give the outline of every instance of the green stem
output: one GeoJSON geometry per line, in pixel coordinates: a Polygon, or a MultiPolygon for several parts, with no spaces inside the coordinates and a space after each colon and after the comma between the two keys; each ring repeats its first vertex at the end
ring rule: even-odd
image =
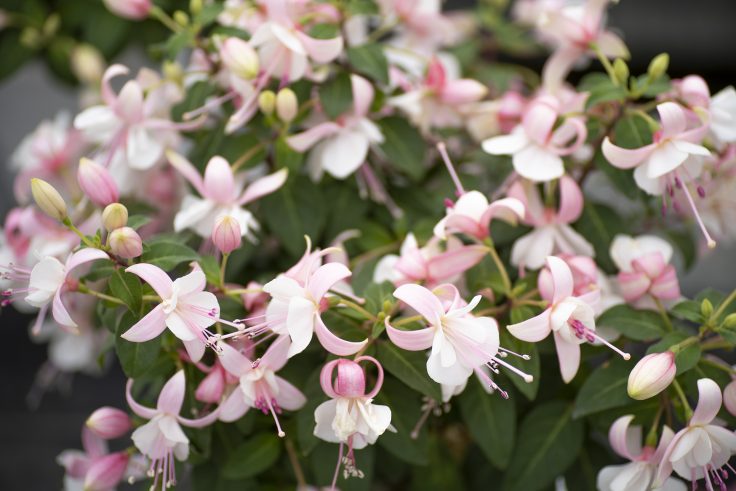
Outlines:
{"type": "Polygon", "coordinates": [[[511,282],[507,271],[504,265],[493,244],[489,238],[485,242],[488,248],[488,252],[495,265],[499,272],[501,276],[506,296],[511,297],[511,282]]]}
{"type": "Polygon", "coordinates": [[[376,321],[376,317],[365,309],[359,305],[351,301],[344,298],[340,298],[338,304],[352,309],[360,313],[368,319],[374,322],[376,321]]]}
{"type": "Polygon", "coordinates": [[[660,300],[652,295],[651,299],[652,298],[657,307],[659,313],[668,331],[673,331],[673,326],[671,321],[666,310],[660,300]]]}
{"type": "Polygon", "coordinates": [[[149,12],[149,16],[159,21],[168,28],[174,32],[177,33],[181,31],[181,26],[174,21],[169,15],[158,6],[155,5],[151,7],[149,12]]]}
{"type": "Polygon", "coordinates": [[[735,289],[720,303],[718,308],[713,314],[711,318],[712,319],[717,321],[719,317],[725,310],[736,298],[736,289],[735,289]]]}
{"type": "Polygon", "coordinates": [[[711,360],[707,358],[701,358],[700,363],[713,367],[723,371],[731,375],[736,375],[736,370],[727,365],[711,360]]]}
{"type": "Polygon", "coordinates": [[[603,53],[600,48],[596,43],[591,43],[590,47],[595,53],[600,62],[603,66],[614,85],[619,86],[619,82],[618,81],[613,67],[610,61],[603,53]]]}
{"type": "Polygon", "coordinates": [[[664,405],[659,405],[655,418],[645,440],[645,445],[653,447],[657,447],[658,435],[658,428],[660,419],[664,409],[664,405]]]}
{"type": "Polygon", "coordinates": [[[673,385],[682,403],[685,413],[685,417],[686,421],[690,420],[693,414],[693,411],[686,397],[682,388],[677,380],[673,378],[673,385]]]}
{"type": "Polygon", "coordinates": [[[230,253],[223,254],[220,270],[219,279],[220,287],[223,287],[225,283],[225,274],[227,263],[230,255],[230,253]]]}
{"type": "Polygon", "coordinates": [[[691,336],[680,342],[668,348],[668,351],[671,351],[676,354],[691,345],[699,342],[700,338],[697,336],[691,336]]]}
{"type": "Polygon", "coordinates": [[[239,288],[237,289],[223,289],[223,292],[227,295],[239,295],[253,293],[261,293],[264,291],[259,288],[239,288]]]}
{"type": "Polygon", "coordinates": [[[245,152],[233,163],[231,167],[233,172],[236,172],[239,168],[260,151],[264,149],[267,144],[262,141],[252,147],[245,152]]]}
{"type": "Polygon", "coordinates": [[[733,345],[725,340],[716,338],[717,339],[710,340],[701,344],[701,350],[704,351],[714,350],[721,349],[732,349],[733,345]]]}
{"type": "Polygon", "coordinates": [[[79,284],[77,291],[81,293],[91,295],[95,297],[121,305],[126,305],[123,301],[115,297],[93,290],[89,289],[85,284],[79,284]]]}
{"type": "Polygon", "coordinates": [[[66,217],[62,222],[68,229],[72,231],[80,238],[83,243],[89,247],[94,248],[99,247],[90,240],[72,223],[70,218],[66,217]]]}
{"type": "Polygon", "coordinates": [[[400,326],[412,323],[413,322],[420,321],[424,317],[420,315],[416,315],[410,317],[404,318],[392,323],[394,327],[395,326],[400,326]]]}

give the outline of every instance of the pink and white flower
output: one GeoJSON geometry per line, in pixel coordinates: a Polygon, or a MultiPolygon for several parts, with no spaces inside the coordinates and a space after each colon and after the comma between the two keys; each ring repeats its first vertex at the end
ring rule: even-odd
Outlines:
{"type": "Polygon", "coordinates": [[[551,273],[553,286],[553,296],[549,306],[540,314],[523,322],[507,326],[509,332],[520,340],[531,342],[539,342],[552,333],[554,337],[562,378],[567,384],[573,379],[578,370],[580,362],[580,344],[587,343],[601,342],[622,356],[626,360],[630,359],[630,355],[621,351],[596,333],[594,304],[598,301],[599,293],[596,289],[580,296],[573,296],[574,281],[570,267],[561,259],[551,255],[546,261],[551,273]]]}
{"type": "Polygon", "coordinates": [[[710,133],[718,143],[724,144],[736,142],[736,89],[732,86],[726,87],[711,97],[709,88],[704,79],[697,75],[690,75],[678,81],[673,82],[677,95],[693,109],[700,107],[706,109],[709,115],[709,125],[710,133]]]}
{"type": "Polygon", "coordinates": [[[643,235],[636,238],[624,235],[617,235],[611,245],[610,255],[619,270],[618,281],[622,295],[627,302],[636,302],[646,295],[662,300],[674,300],[680,298],[680,288],[675,268],[669,263],[672,257],[673,250],[670,244],[661,238],[650,235],[643,235]]]}
{"type": "Polygon", "coordinates": [[[64,485],[65,490],[72,490],[81,489],[93,491],[112,491],[125,476],[130,460],[129,454],[125,451],[109,453],[106,441],[94,433],[85,426],[82,431],[82,443],[83,451],[77,450],[65,450],[57,458],[57,462],[65,468],[64,485]]]}
{"type": "Polygon", "coordinates": [[[499,219],[515,226],[517,221],[523,218],[525,212],[523,203],[515,198],[506,198],[497,200],[490,203],[484,194],[473,190],[462,194],[455,203],[447,202],[446,215],[434,228],[434,235],[441,239],[446,239],[448,233],[462,233],[481,241],[489,237],[491,221],[495,219],[499,219]]]}

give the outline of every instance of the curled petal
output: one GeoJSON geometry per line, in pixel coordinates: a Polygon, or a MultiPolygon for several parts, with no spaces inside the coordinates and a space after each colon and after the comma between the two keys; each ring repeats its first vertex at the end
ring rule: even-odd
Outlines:
{"type": "Polygon", "coordinates": [[[545,311],[538,315],[523,322],[507,326],[507,328],[512,335],[518,339],[530,342],[538,342],[547,337],[551,331],[550,322],[550,309],[546,309],[545,311]]]}
{"type": "Polygon", "coordinates": [[[113,78],[120,75],[125,75],[129,73],[129,69],[121,64],[113,64],[104,73],[101,85],[101,92],[102,98],[106,105],[112,106],[116,103],[117,96],[111,86],[110,81],[113,78]]]}
{"type": "Polygon", "coordinates": [[[158,305],[124,333],[121,336],[122,338],[132,342],[144,342],[152,339],[158,336],[166,327],[166,315],[163,311],[163,305],[158,305]]]}
{"type": "Polygon", "coordinates": [[[173,282],[167,274],[159,267],[145,263],[140,263],[127,268],[126,271],[135,274],[148,283],[161,298],[169,298],[172,293],[172,288],[173,282]]]}
{"type": "Polygon", "coordinates": [[[554,98],[546,96],[542,96],[534,100],[530,105],[523,118],[522,123],[527,136],[538,145],[545,146],[551,133],[558,116],[557,108],[558,104],[554,98]]]}
{"type": "Polygon", "coordinates": [[[219,418],[220,414],[220,407],[219,407],[207,415],[197,419],[191,419],[177,416],[177,421],[183,425],[188,427],[195,428],[201,428],[209,425],[215,422],[219,418]]]}
{"type": "Polygon", "coordinates": [[[320,64],[328,63],[338,57],[342,51],[343,47],[343,40],[341,36],[330,39],[319,39],[313,38],[298,30],[297,35],[307,53],[311,59],[320,64]]]}
{"type": "Polygon", "coordinates": [[[707,425],[715,418],[721,408],[722,400],[722,394],[718,385],[713,380],[706,378],[697,380],[699,395],[698,403],[689,424],[690,426],[699,425],[707,425]]]}
{"type": "Polygon", "coordinates": [[[415,310],[427,320],[431,323],[439,323],[439,319],[445,312],[444,308],[437,297],[429,290],[422,286],[414,284],[407,284],[399,287],[394,291],[393,295],[415,310]]]}
{"type": "Polygon", "coordinates": [[[444,252],[431,258],[427,263],[428,280],[439,282],[447,280],[470,269],[481,261],[488,251],[484,246],[476,245],[468,245],[449,251],[444,252]]]}
{"type": "Polygon", "coordinates": [[[105,259],[109,259],[109,256],[101,250],[93,248],[84,248],[72,254],[68,259],[66,263],[66,269],[67,273],[83,264],[96,260],[105,259]]]}
{"type": "Polygon", "coordinates": [[[133,397],[131,392],[132,388],[134,382],[133,379],[129,379],[126,385],[126,399],[128,404],[133,412],[137,415],[143,418],[147,419],[151,419],[158,414],[156,410],[142,405],[137,402],[133,397]]]}
{"type": "Polygon", "coordinates": [[[635,167],[643,162],[657,147],[654,143],[637,149],[628,149],[617,146],[611,143],[607,136],[602,143],[602,151],[607,160],[614,166],[623,169],[629,169],[635,167]]]}
{"type": "Polygon", "coordinates": [[[311,276],[306,287],[309,292],[315,300],[321,299],[331,287],[340,281],[351,276],[350,270],[344,265],[340,263],[328,263],[318,268],[311,276]]]}
{"type": "Polygon", "coordinates": [[[317,143],[332,135],[339,132],[342,128],[338,124],[330,122],[326,122],[317,125],[303,132],[287,138],[287,144],[296,151],[301,152],[305,152],[306,151],[317,143]]]}
{"type": "Polygon", "coordinates": [[[226,371],[238,378],[252,369],[252,361],[249,359],[239,351],[226,343],[221,343],[220,346],[219,360],[226,371]]]}
{"type": "Polygon", "coordinates": [[[194,166],[194,165],[181,155],[171,150],[166,150],[166,156],[168,161],[196,190],[202,197],[206,194],[203,180],[198,170],[194,166]]]}
{"type": "Polygon", "coordinates": [[[174,415],[178,415],[181,409],[183,402],[185,393],[186,385],[185,375],[183,370],[179,370],[169,379],[163,387],[159,395],[157,403],[157,411],[174,415]]]}
{"type": "Polygon", "coordinates": [[[67,330],[73,332],[77,332],[77,324],[71,317],[62,301],[61,292],[61,288],[54,293],[52,308],[52,313],[54,320],[67,330]]]}
{"type": "Polygon", "coordinates": [[[289,336],[280,336],[277,340],[271,343],[271,344],[261,358],[261,364],[267,367],[275,372],[281,370],[288,360],[288,354],[290,346],[289,336]]]}
{"type": "Polygon", "coordinates": [[[523,219],[525,212],[524,204],[520,200],[510,197],[497,200],[491,203],[481,217],[480,222],[481,223],[488,227],[492,219],[500,219],[512,225],[516,225],[519,220],[523,219]]]}
{"type": "Polygon", "coordinates": [[[355,362],[368,361],[372,363],[376,366],[378,372],[376,381],[373,389],[364,396],[371,399],[377,395],[381,388],[383,383],[384,377],[384,371],[381,364],[373,357],[364,355],[359,357],[355,358],[355,362]]]}
{"type": "Polygon", "coordinates": [[[634,419],[634,415],[627,415],[618,418],[611,426],[609,432],[609,440],[612,448],[620,456],[629,460],[633,460],[639,455],[635,455],[630,449],[630,440],[633,440],[631,433],[637,428],[639,441],[641,436],[641,429],[640,427],[629,428],[630,422],[634,419]]]}
{"type": "Polygon", "coordinates": [[[219,420],[226,422],[231,422],[236,421],[242,417],[249,409],[249,406],[246,404],[243,393],[239,386],[236,386],[230,394],[222,403],[219,410],[219,420]]]}
{"type": "Polygon", "coordinates": [[[364,78],[352,73],[351,78],[352,91],[353,95],[354,114],[359,117],[365,117],[368,113],[374,98],[374,89],[370,82],[364,78]]]}
{"type": "Polygon", "coordinates": [[[687,118],[684,110],[679,104],[672,102],[665,102],[656,106],[660,117],[662,129],[662,138],[670,138],[684,132],[687,126],[687,118]]]}
{"type": "Polygon", "coordinates": [[[316,321],[314,327],[314,331],[322,346],[329,352],[339,356],[348,356],[356,353],[366,345],[368,339],[358,342],[352,342],[344,340],[336,336],[327,328],[322,320],[319,316],[316,316],[316,321]]]}
{"type": "Polygon", "coordinates": [[[320,375],[320,382],[322,389],[327,396],[334,399],[340,397],[338,393],[335,391],[332,380],[332,374],[335,368],[341,360],[340,359],[336,359],[325,364],[321,370],[320,375]]]}
{"type": "Polygon", "coordinates": [[[673,300],[680,297],[680,289],[676,271],[672,265],[668,265],[662,274],[660,275],[652,282],[650,290],[651,294],[662,300],[673,300]]]}
{"type": "Polygon", "coordinates": [[[582,213],[584,200],[583,194],[577,183],[568,175],[561,177],[559,182],[560,188],[560,200],[559,207],[556,219],[560,223],[568,224],[576,221],[582,213]]]}
{"type": "Polygon", "coordinates": [[[577,372],[580,364],[580,345],[576,343],[570,343],[565,340],[559,332],[555,332],[554,337],[557,353],[562,378],[565,383],[569,383],[573,379],[577,372]]]}
{"type": "Polygon", "coordinates": [[[577,47],[571,46],[557,49],[548,59],[544,66],[542,74],[543,75],[544,87],[551,91],[554,91],[561,86],[573,66],[583,53],[577,47]]]}
{"type": "Polygon", "coordinates": [[[572,295],[574,286],[573,275],[568,265],[561,259],[555,256],[549,256],[547,259],[547,264],[550,270],[554,287],[553,302],[556,303],[572,295]]]}
{"type": "Polygon", "coordinates": [[[244,205],[254,201],[277,190],[285,183],[288,176],[288,169],[282,169],[269,175],[263,177],[255,181],[247,187],[239,200],[239,204],[244,205]]]}
{"type": "Polygon", "coordinates": [[[392,342],[403,349],[413,351],[425,350],[432,346],[434,335],[434,329],[430,328],[409,331],[396,329],[389,322],[390,318],[386,317],[385,324],[387,333],[392,342]]]}

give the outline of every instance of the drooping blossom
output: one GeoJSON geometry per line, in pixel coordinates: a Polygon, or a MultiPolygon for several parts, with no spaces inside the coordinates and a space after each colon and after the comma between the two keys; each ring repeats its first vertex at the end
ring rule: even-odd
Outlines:
{"type": "MultiPolygon", "coordinates": [[[[416,284],[405,284],[394,290],[394,296],[419,313],[429,327],[410,331],[397,329],[391,325],[389,317],[385,322],[388,335],[392,342],[401,348],[413,351],[432,349],[427,362],[427,372],[432,379],[441,384],[456,386],[463,385],[474,371],[481,377],[481,368],[486,366],[495,372],[499,364],[519,375],[527,382],[531,382],[533,377],[519,370],[502,359],[507,351],[502,349],[503,354],[499,354],[499,335],[497,322],[492,317],[476,317],[470,314],[480,301],[481,295],[476,296],[467,304],[462,300],[456,287],[450,284],[440,285],[433,291],[416,284]]],[[[496,384],[486,376],[485,381],[492,387],[497,388],[496,384]]]]}
{"type": "Polygon", "coordinates": [[[434,228],[434,233],[438,238],[445,239],[448,233],[462,233],[480,240],[488,239],[491,220],[498,219],[514,225],[524,216],[524,206],[517,198],[505,198],[489,203],[485,195],[475,190],[462,194],[457,201],[447,206],[446,215],[434,228]]]}
{"type": "Polygon", "coordinates": [[[387,429],[391,429],[391,410],[388,406],[373,404],[373,399],[380,390],[384,379],[383,369],[379,362],[370,356],[360,356],[353,360],[337,359],[327,363],[321,370],[320,381],[323,391],[331,400],[322,403],[315,410],[315,426],[314,435],[325,441],[340,444],[338,462],[332,485],[334,490],[341,465],[344,469],[345,478],[353,476],[362,477],[362,473],[357,467],[353,451],[374,443],[387,429]],[[358,364],[364,360],[375,365],[378,371],[376,382],[372,390],[366,393],[366,377],[363,368],[358,364]],[[337,374],[333,383],[333,374],[336,368],[337,374]]]}
{"type": "Polygon", "coordinates": [[[515,170],[520,176],[535,182],[545,182],[562,177],[565,171],[562,157],[570,155],[579,149],[584,143],[587,137],[587,131],[584,118],[580,116],[564,116],[562,104],[558,98],[543,94],[530,102],[526,109],[521,123],[512,130],[510,134],[489,138],[482,143],[483,151],[493,155],[512,155],[512,162],[515,170]],[[562,124],[555,126],[560,117],[564,118],[562,124]]]}
{"type": "Polygon", "coordinates": [[[206,345],[213,344],[213,334],[206,329],[219,319],[219,305],[217,299],[213,293],[205,291],[206,283],[205,274],[198,268],[184,276],[172,281],[168,275],[160,268],[151,264],[139,263],[127,268],[126,271],[134,274],[150,285],[161,299],[160,303],[121,336],[122,338],[132,342],[145,342],[158,336],[167,328],[178,338],[182,340],[191,359],[197,361],[202,357],[206,345]]]}
{"type": "Polygon", "coordinates": [[[651,235],[643,235],[636,238],[618,234],[611,243],[610,255],[619,270],[617,277],[621,292],[626,302],[637,302],[647,295],[659,300],[674,300],[680,298],[680,288],[675,268],[669,263],[672,257],[673,251],[672,246],[661,238],[651,235]]]}
{"type": "Polygon", "coordinates": [[[174,220],[174,228],[177,232],[186,229],[191,229],[204,238],[209,238],[212,234],[215,222],[220,216],[229,215],[237,221],[242,235],[254,241],[254,231],[259,230],[259,224],[248,210],[244,209],[243,206],[277,190],[285,183],[289,171],[283,169],[256,180],[246,187],[242,181],[235,176],[229,164],[224,158],[217,156],[210,159],[205,170],[204,178],[186,158],[173,152],[168,152],[167,157],[172,165],[185,177],[202,198],[187,194],[182,203],[181,208],[174,220]]]}
{"type": "Polygon", "coordinates": [[[436,0],[378,0],[377,3],[380,9],[381,17],[386,25],[396,24],[396,35],[389,41],[390,45],[427,55],[434,53],[439,47],[451,43],[455,34],[450,19],[443,15],[440,1],[436,0]]]}
{"type": "Polygon", "coordinates": [[[600,470],[597,477],[597,486],[600,491],[615,491],[619,490],[636,491],[685,491],[687,486],[681,481],[668,477],[661,486],[653,488],[652,484],[659,464],[667,448],[674,436],[674,432],[667,426],[662,427],[662,434],[656,448],[649,446],[642,447],[642,428],[638,426],[630,426],[634,416],[626,415],[618,418],[611,426],[609,432],[609,442],[615,453],[631,462],[622,465],[606,466],[600,470]]]}
{"type": "Polygon", "coordinates": [[[527,100],[518,90],[512,89],[502,94],[498,99],[478,102],[469,109],[466,126],[474,141],[481,142],[499,134],[508,134],[520,123],[527,106],[527,100]]]}
{"type": "Polygon", "coordinates": [[[646,400],[658,394],[667,388],[675,378],[676,372],[675,356],[674,352],[668,350],[660,353],[652,353],[642,358],[635,366],[630,373],[627,384],[627,392],[630,397],[637,400],[646,400]]]}
{"type": "Polygon", "coordinates": [[[612,345],[596,333],[594,304],[598,301],[598,290],[593,290],[581,296],[574,296],[573,291],[574,281],[570,267],[561,259],[551,255],[546,261],[552,276],[553,296],[549,306],[540,314],[523,322],[508,326],[509,332],[520,340],[531,342],[539,342],[552,333],[554,338],[561,372],[563,380],[568,384],[574,377],[580,365],[580,344],[585,342],[592,343],[599,341],[612,349],[628,361],[631,356],[612,345]]]}
{"type": "Polygon", "coordinates": [[[253,361],[244,354],[226,343],[221,345],[222,351],[219,358],[224,368],[232,375],[238,378],[238,383],[222,404],[219,419],[228,422],[239,420],[250,408],[255,408],[266,414],[271,414],[276,425],[280,437],[286,436],[280,425],[278,416],[283,410],[296,411],[303,407],[306,402],[304,394],[293,385],[275,373],[283,368],[288,360],[289,343],[284,337],[273,342],[263,356],[253,361]]]}
{"type": "Polygon", "coordinates": [[[160,478],[162,487],[166,488],[176,484],[175,467],[175,460],[184,461],[189,457],[189,440],[180,425],[192,428],[202,428],[215,422],[219,415],[219,408],[198,419],[189,419],[180,415],[186,389],[185,371],[179,369],[166,383],[159,394],[156,409],[141,405],[132,396],[133,379],[129,379],[126,386],[126,399],[131,409],[136,415],[149,421],[135,430],[132,435],[133,442],[140,452],[152,461],[147,475],[155,479],[150,489],[156,489],[160,478]]]}
{"type": "Polygon", "coordinates": [[[89,416],[85,423],[86,427],[102,438],[107,439],[112,439],[120,437],[129,431],[132,425],[130,418],[126,412],[116,408],[106,406],[97,409],[89,416]]]}
{"type": "Polygon", "coordinates": [[[726,87],[711,97],[709,87],[703,78],[697,75],[690,75],[672,83],[678,96],[694,109],[699,107],[708,110],[710,134],[721,144],[736,143],[736,89],[732,86],[726,87]]]}
{"type": "Polygon", "coordinates": [[[319,180],[325,171],[337,179],[344,179],[353,173],[365,162],[371,145],[380,144],[384,139],[380,129],[368,117],[374,94],[373,86],[364,78],[354,74],[351,77],[353,104],[351,110],[341,115],[334,121],[322,122],[301,133],[289,137],[286,142],[295,150],[303,153],[311,148],[307,163],[310,174],[314,180],[319,180]]]}
{"type": "Polygon", "coordinates": [[[721,408],[722,396],[719,386],[711,379],[704,378],[697,381],[699,395],[698,404],[687,425],[677,433],[667,447],[661,460],[654,483],[655,486],[660,486],[671,473],[673,469],[682,478],[693,482],[695,488],[695,481],[705,478],[708,489],[714,489],[714,483],[722,489],[726,488],[725,481],[729,474],[724,468],[736,450],[736,434],[724,427],[712,424],[721,408]]]}
{"type": "Polygon", "coordinates": [[[536,270],[544,265],[546,257],[556,252],[588,256],[594,256],[594,248],[585,238],[574,230],[570,225],[580,217],[583,209],[583,194],[574,179],[566,175],[559,180],[559,203],[557,209],[546,207],[535,184],[529,181],[517,180],[508,190],[508,196],[516,198],[523,203],[526,213],[522,222],[535,228],[526,235],[516,240],[512,248],[511,259],[512,264],[536,270]]]}

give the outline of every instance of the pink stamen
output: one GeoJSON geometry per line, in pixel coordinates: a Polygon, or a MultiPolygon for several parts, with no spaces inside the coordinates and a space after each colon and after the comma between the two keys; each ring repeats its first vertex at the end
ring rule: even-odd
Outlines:
{"type": "Polygon", "coordinates": [[[464,195],[465,191],[447,152],[446,146],[444,142],[437,143],[437,148],[446,166],[456,188],[456,193],[458,197],[464,195]]]}
{"type": "Polygon", "coordinates": [[[221,96],[213,99],[212,99],[199,108],[185,113],[181,117],[186,121],[193,119],[202,114],[209,111],[209,110],[220,106],[226,102],[234,98],[238,94],[234,91],[231,91],[221,96]]]}
{"type": "Polygon", "coordinates": [[[624,352],[598,335],[592,329],[587,328],[580,320],[575,319],[571,320],[568,320],[568,323],[575,332],[576,336],[581,339],[584,339],[591,344],[597,340],[617,353],[625,360],[629,360],[631,357],[629,353],[624,352]]]}

